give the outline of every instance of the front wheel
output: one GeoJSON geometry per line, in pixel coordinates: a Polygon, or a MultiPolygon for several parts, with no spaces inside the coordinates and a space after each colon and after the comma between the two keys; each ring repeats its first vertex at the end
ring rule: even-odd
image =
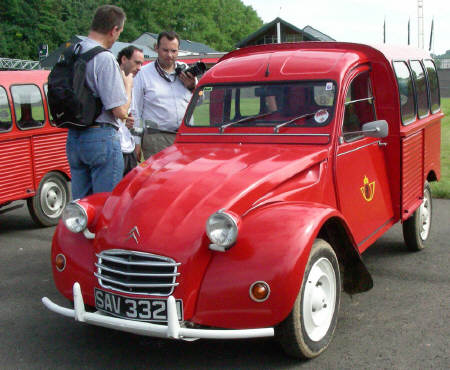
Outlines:
{"type": "Polygon", "coordinates": [[[288,316],[276,329],[276,336],[286,353],[294,357],[306,359],[316,357],[327,348],[332,339],[336,327],[340,301],[341,285],[338,260],[334,251],[328,243],[321,239],[316,239],[313,245],[305,271],[300,291],[297,297],[292,310],[288,316]]]}
{"type": "Polygon", "coordinates": [[[430,234],[432,215],[432,203],[431,190],[427,181],[424,186],[424,194],[422,203],[415,211],[403,224],[403,235],[407,248],[412,251],[418,251],[423,249],[430,234]]]}
{"type": "Polygon", "coordinates": [[[31,216],[34,222],[41,226],[52,226],[56,225],[68,201],[69,197],[68,184],[63,175],[55,172],[50,172],[43,177],[39,185],[37,192],[35,196],[27,199],[27,205],[31,216]]]}

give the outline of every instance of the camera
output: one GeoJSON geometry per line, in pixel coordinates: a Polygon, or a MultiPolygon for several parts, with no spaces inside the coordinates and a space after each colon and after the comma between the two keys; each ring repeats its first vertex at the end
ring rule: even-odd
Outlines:
{"type": "Polygon", "coordinates": [[[196,77],[203,74],[206,70],[206,64],[202,62],[198,62],[192,65],[188,66],[184,64],[177,65],[175,69],[176,75],[178,75],[182,72],[188,73],[187,72],[191,73],[193,77],[196,77]]]}

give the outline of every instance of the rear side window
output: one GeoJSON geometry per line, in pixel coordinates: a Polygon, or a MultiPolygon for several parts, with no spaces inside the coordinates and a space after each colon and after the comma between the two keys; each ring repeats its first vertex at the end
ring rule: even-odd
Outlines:
{"type": "Polygon", "coordinates": [[[21,129],[35,128],[43,126],[45,121],[44,110],[42,98],[39,88],[35,85],[15,85],[11,87],[11,95],[12,95],[17,126],[21,129]]]}
{"type": "Polygon", "coordinates": [[[12,121],[10,107],[8,101],[6,90],[2,87],[0,85],[0,132],[8,131],[11,129],[12,125],[12,121]]]}
{"type": "Polygon", "coordinates": [[[429,87],[430,91],[431,109],[432,113],[438,112],[440,109],[440,98],[439,85],[438,78],[435,66],[433,61],[429,60],[424,60],[424,64],[427,72],[429,87]]]}
{"type": "Polygon", "coordinates": [[[402,61],[398,61],[393,63],[399,90],[399,94],[401,111],[401,115],[403,124],[408,124],[414,121],[416,116],[416,107],[414,95],[414,89],[412,80],[410,72],[408,67],[406,63],[402,61]]]}
{"type": "Polygon", "coordinates": [[[416,90],[417,102],[417,106],[419,118],[422,118],[429,114],[428,93],[425,72],[420,62],[416,60],[412,60],[414,61],[410,61],[410,64],[414,80],[416,90]]]}
{"type": "Polygon", "coordinates": [[[353,80],[347,92],[345,106],[344,120],[342,130],[345,141],[353,141],[362,136],[362,134],[357,132],[361,131],[363,124],[376,120],[373,96],[369,72],[363,72],[353,80]]]}

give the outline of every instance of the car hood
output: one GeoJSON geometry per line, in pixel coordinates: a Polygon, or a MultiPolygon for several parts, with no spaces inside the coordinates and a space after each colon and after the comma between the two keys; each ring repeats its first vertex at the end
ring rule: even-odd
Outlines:
{"type": "Polygon", "coordinates": [[[208,242],[205,232],[205,224],[211,214],[221,209],[228,209],[241,216],[251,208],[261,204],[274,201],[270,195],[280,184],[285,184],[292,180],[298,182],[299,174],[327,159],[328,148],[315,146],[223,144],[219,147],[210,147],[206,144],[175,144],[151,158],[132,171],[116,188],[106,202],[96,229],[96,251],[115,248],[139,250],[169,257],[176,256],[176,260],[186,266],[194,262],[197,270],[206,265],[209,251],[201,246],[208,242]],[[133,238],[129,235],[135,226],[138,231],[133,238]],[[203,263],[197,259],[204,259],[203,263]]]}
{"type": "Polygon", "coordinates": [[[146,233],[141,237],[148,241],[157,236],[166,244],[180,233],[185,241],[186,233],[198,236],[203,234],[208,217],[220,209],[227,209],[241,215],[250,208],[262,202],[269,202],[268,193],[281,184],[285,183],[310,167],[326,159],[328,149],[315,146],[294,147],[287,145],[224,145],[219,148],[210,148],[206,145],[191,144],[174,145],[143,163],[119,184],[107,201],[103,210],[102,224],[107,224],[108,238],[118,241],[128,236],[128,231],[135,226],[146,233]]]}

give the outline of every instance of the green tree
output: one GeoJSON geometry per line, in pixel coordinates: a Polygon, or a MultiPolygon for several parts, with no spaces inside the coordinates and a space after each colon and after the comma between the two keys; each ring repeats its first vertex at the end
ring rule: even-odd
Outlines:
{"type": "Polygon", "coordinates": [[[251,7],[244,5],[241,0],[167,0],[163,1],[149,0],[22,0],[0,0],[0,57],[38,60],[38,45],[48,44],[50,52],[76,35],[87,35],[92,17],[97,7],[107,3],[121,6],[127,14],[127,23],[119,41],[129,42],[137,38],[144,32],[158,33],[163,30],[176,30],[181,38],[203,43],[219,51],[231,51],[237,42],[262,26],[262,21],[251,7]]]}

